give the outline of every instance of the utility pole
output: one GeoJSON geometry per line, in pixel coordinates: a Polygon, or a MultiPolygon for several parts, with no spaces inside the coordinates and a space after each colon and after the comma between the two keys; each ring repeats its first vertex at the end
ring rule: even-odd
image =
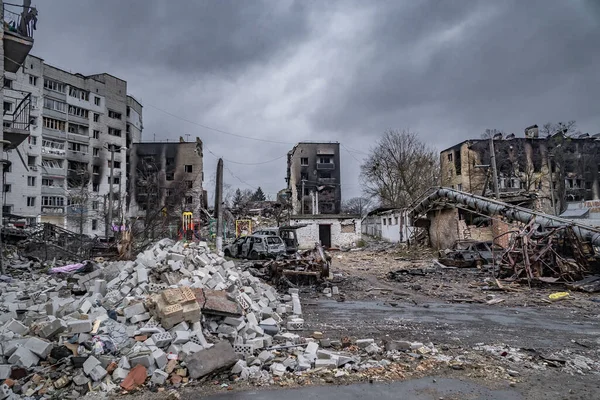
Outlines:
{"type": "Polygon", "coordinates": [[[319,212],[319,207],[318,190],[318,186],[315,191],[315,203],[316,213],[318,216],[319,212]]]}
{"type": "Polygon", "coordinates": [[[302,178],[302,182],[301,205],[301,214],[304,214],[304,202],[305,186],[305,182],[307,182],[303,179],[302,178]]]}
{"type": "Polygon", "coordinates": [[[105,230],[107,241],[109,238],[109,227],[112,232],[113,209],[113,184],[114,162],[114,145],[110,145],[111,157],[110,171],[109,186],[109,200],[108,223],[105,230]]]}
{"type": "Polygon", "coordinates": [[[553,154],[548,154],[548,159],[547,157],[549,172],[549,179],[551,195],[552,209],[552,215],[556,215],[555,197],[554,188],[553,178],[552,167],[552,158],[553,154]]]}
{"type": "Polygon", "coordinates": [[[221,157],[218,161],[217,170],[216,182],[215,199],[215,212],[217,216],[216,243],[217,254],[218,253],[222,252],[223,242],[223,175],[223,160],[221,157]]]}
{"type": "Polygon", "coordinates": [[[500,201],[500,196],[498,180],[496,161],[496,158],[494,144],[494,140],[491,136],[490,141],[491,163],[493,175],[494,183],[494,187],[496,200],[500,201]]]}

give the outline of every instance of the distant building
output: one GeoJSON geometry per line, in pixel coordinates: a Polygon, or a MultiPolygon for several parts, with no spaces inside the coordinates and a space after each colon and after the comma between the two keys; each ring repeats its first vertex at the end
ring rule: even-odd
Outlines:
{"type": "Polygon", "coordinates": [[[362,221],[362,233],[371,236],[383,239],[389,242],[396,243],[406,243],[412,239],[416,228],[412,226],[412,222],[407,209],[381,208],[371,211],[362,221]]]}
{"type": "Polygon", "coordinates": [[[326,248],[344,248],[355,247],[361,239],[361,217],[358,215],[342,215],[323,214],[319,215],[296,215],[291,217],[290,226],[303,226],[297,230],[297,234],[300,248],[303,249],[313,248],[315,243],[319,243],[326,248]]]}
{"type": "Polygon", "coordinates": [[[4,128],[9,129],[19,122],[13,112],[27,102],[26,112],[28,116],[27,139],[15,149],[6,152],[5,179],[3,187],[3,212],[25,217],[29,222],[49,222],[74,231],[94,236],[111,235],[107,226],[110,200],[108,196],[111,189],[113,194],[113,219],[109,225],[117,224],[124,219],[125,206],[124,201],[127,185],[126,162],[127,147],[141,139],[142,126],[142,105],[127,94],[127,82],[106,73],[86,76],[72,73],[47,64],[40,58],[29,55],[24,62],[24,66],[15,73],[4,73],[4,128]],[[114,157],[111,188],[111,160],[113,151],[114,157]]]}
{"type": "Polygon", "coordinates": [[[203,151],[202,142],[197,138],[195,142],[153,142],[135,143],[131,146],[129,166],[129,191],[127,201],[130,219],[141,227],[162,218],[172,229],[177,229],[181,220],[182,212],[188,211],[193,213],[196,220],[200,217],[201,208],[206,208],[206,193],[203,189],[203,151]]]}
{"type": "MultiPolygon", "coordinates": [[[[581,135],[577,137],[567,137],[560,133],[544,138],[539,138],[537,125],[526,128],[524,137],[516,137],[512,135],[494,140],[500,200],[554,214],[558,214],[565,209],[568,202],[600,199],[600,135],[581,135]]],[[[466,192],[487,196],[494,196],[493,174],[491,167],[490,139],[469,139],[442,151],[440,157],[442,186],[449,187],[466,192]]]]}
{"type": "Polygon", "coordinates": [[[339,214],[341,210],[341,172],[339,146],[338,142],[324,143],[300,142],[288,154],[288,163],[286,180],[288,185],[288,191],[292,205],[292,213],[298,215],[305,214],[339,214]]]}

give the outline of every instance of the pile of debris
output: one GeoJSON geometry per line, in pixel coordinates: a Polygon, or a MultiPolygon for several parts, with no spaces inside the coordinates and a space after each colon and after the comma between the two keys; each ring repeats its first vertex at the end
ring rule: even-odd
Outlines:
{"type": "Polygon", "coordinates": [[[287,345],[299,341],[298,335],[282,331],[282,327],[303,329],[302,313],[298,291],[280,297],[275,289],[216,254],[211,253],[206,243],[184,244],[163,239],[149,250],[139,254],[135,261],[117,264],[122,270],[111,280],[103,278],[115,263],[107,263],[105,268],[88,271],[85,275],[64,272],[49,278],[43,271],[22,274],[21,279],[1,276],[0,284],[0,377],[5,383],[0,389],[0,400],[12,395],[28,396],[54,394],[77,397],[90,391],[110,391],[119,387],[127,391],[143,386],[150,377],[149,385],[180,385],[234,365],[240,357],[249,356],[273,345],[274,340],[287,345]]]}

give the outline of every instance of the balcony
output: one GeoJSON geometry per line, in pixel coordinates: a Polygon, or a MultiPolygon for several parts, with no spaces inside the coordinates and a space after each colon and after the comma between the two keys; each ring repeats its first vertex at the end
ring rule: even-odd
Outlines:
{"type": "Polygon", "coordinates": [[[90,142],[90,138],[89,135],[80,134],[76,133],[68,132],[66,136],[69,141],[73,141],[81,143],[86,143],[86,144],[90,142]]]}
{"type": "Polygon", "coordinates": [[[42,156],[47,158],[64,159],[66,152],[64,149],[60,149],[43,146],[42,146],[41,150],[42,156]]]}
{"type": "Polygon", "coordinates": [[[56,130],[43,127],[42,131],[42,135],[48,137],[48,138],[52,138],[64,140],[68,137],[65,131],[56,130]]]}
{"type": "Polygon", "coordinates": [[[25,97],[18,102],[13,112],[4,111],[4,140],[10,141],[10,144],[5,145],[5,150],[13,149],[19,146],[22,142],[26,140],[29,135],[31,120],[30,121],[31,99],[31,93],[27,93],[25,97]]]}
{"type": "Polygon", "coordinates": [[[335,164],[333,163],[317,163],[317,170],[331,170],[335,169],[335,164]]]}
{"type": "Polygon", "coordinates": [[[66,154],[66,158],[70,160],[82,162],[84,162],[88,161],[89,155],[87,152],[75,151],[71,150],[67,150],[66,154]]]}
{"type": "Polygon", "coordinates": [[[63,167],[59,168],[46,167],[42,166],[40,168],[43,176],[52,176],[65,177],[66,175],[66,171],[63,167]]]}
{"type": "MultiPolygon", "coordinates": [[[[23,6],[17,6],[4,3],[3,23],[4,35],[3,43],[4,51],[4,69],[8,72],[16,73],[24,62],[32,47],[34,42],[33,37],[33,32],[36,28],[37,18],[38,13],[36,8],[23,6]]],[[[23,3],[31,3],[27,0],[23,3]]]]}
{"type": "Polygon", "coordinates": [[[41,214],[44,215],[64,215],[65,213],[64,207],[60,206],[42,206],[41,210],[41,214]]]}
{"type": "Polygon", "coordinates": [[[44,195],[64,195],[65,193],[65,188],[60,186],[42,186],[41,189],[41,194],[44,195]]]}

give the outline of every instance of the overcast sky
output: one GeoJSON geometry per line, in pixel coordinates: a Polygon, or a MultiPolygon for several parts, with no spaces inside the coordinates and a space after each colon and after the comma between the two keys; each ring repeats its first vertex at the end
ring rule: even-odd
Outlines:
{"type": "Polygon", "coordinates": [[[144,104],[144,141],[200,137],[205,145],[205,182],[210,193],[217,160],[211,153],[226,158],[225,183],[242,188],[261,186],[271,197],[285,186],[286,154],[297,141],[339,141],[342,145],[342,185],[344,198],[360,195],[359,166],[364,155],[386,129],[410,129],[419,133],[422,139],[441,150],[467,138],[478,138],[487,127],[521,134],[528,124],[576,120],[581,132],[600,133],[600,2],[596,0],[517,0],[487,1],[433,0],[387,1],[193,0],[34,0],[40,15],[32,53],[61,68],[85,74],[108,72],[127,81],[129,92],[144,104]],[[220,133],[195,124],[267,141],[261,142],[220,133]],[[257,163],[278,159],[261,165],[241,165],[230,162],[257,163]]]}

